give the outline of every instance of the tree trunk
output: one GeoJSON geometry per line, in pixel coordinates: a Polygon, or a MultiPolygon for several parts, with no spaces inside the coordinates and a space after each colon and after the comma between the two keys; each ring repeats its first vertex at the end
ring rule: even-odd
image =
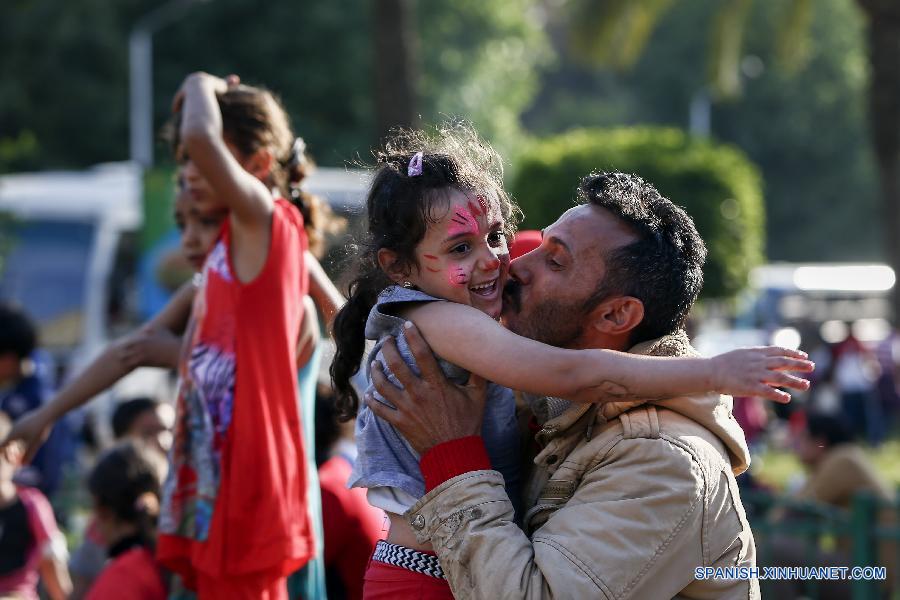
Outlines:
{"type": "Polygon", "coordinates": [[[416,85],[418,73],[418,43],[416,32],[414,9],[414,0],[374,0],[374,88],[376,133],[380,144],[392,128],[399,126],[410,127],[416,123],[416,85]]]}
{"type": "MultiPolygon", "coordinates": [[[[885,231],[884,236],[888,263],[900,277],[900,4],[895,0],[858,0],[859,4],[868,17],[868,37],[870,72],[870,126],[879,175],[885,231]]],[[[894,325],[900,325],[900,283],[894,287],[892,302],[894,325]]]]}

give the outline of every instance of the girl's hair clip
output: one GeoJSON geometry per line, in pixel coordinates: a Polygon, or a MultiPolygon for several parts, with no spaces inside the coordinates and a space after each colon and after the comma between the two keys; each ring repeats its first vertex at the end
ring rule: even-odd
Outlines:
{"type": "Polygon", "coordinates": [[[305,161],[306,143],[302,137],[297,137],[293,143],[288,164],[293,165],[300,164],[305,161]]]}
{"type": "Polygon", "coordinates": [[[410,160],[408,167],[408,176],[413,177],[422,175],[423,171],[423,152],[419,151],[420,152],[415,153],[410,160]]]}

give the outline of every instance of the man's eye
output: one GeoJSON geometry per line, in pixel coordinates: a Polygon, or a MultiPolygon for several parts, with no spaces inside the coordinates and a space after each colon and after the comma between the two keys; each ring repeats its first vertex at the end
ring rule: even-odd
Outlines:
{"type": "Polygon", "coordinates": [[[563,265],[559,263],[551,257],[548,257],[547,261],[550,267],[554,269],[562,269],[563,265]]]}

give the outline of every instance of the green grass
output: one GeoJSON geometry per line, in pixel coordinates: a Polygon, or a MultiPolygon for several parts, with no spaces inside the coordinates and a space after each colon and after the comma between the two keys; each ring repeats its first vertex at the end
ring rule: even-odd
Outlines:
{"type": "MultiPolygon", "coordinates": [[[[785,491],[790,480],[805,473],[804,467],[792,451],[777,449],[769,449],[758,457],[754,457],[753,474],[761,482],[779,491],[785,491]]],[[[866,453],[872,460],[877,470],[893,488],[900,488],[900,440],[892,439],[877,449],[866,448],[866,453]]]]}

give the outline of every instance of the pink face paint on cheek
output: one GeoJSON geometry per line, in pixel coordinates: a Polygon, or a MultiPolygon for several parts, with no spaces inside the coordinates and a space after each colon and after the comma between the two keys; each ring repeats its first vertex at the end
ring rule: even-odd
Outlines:
{"type": "Polygon", "coordinates": [[[438,273],[441,271],[438,269],[433,269],[429,267],[426,267],[426,269],[430,272],[434,273],[438,273]]]}
{"type": "Polygon", "coordinates": [[[448,269],[449,279],[449,283],[452,285],[465,285],[469,279],[468,273],[461,267],[457,265],[453,265],[448,269]]]}
{"type": "Polygon", "coordinates": [[[424,258],[431,260],[437,260],[437,257],[433,255],[427,254],[424,255],[424,258]]]}

